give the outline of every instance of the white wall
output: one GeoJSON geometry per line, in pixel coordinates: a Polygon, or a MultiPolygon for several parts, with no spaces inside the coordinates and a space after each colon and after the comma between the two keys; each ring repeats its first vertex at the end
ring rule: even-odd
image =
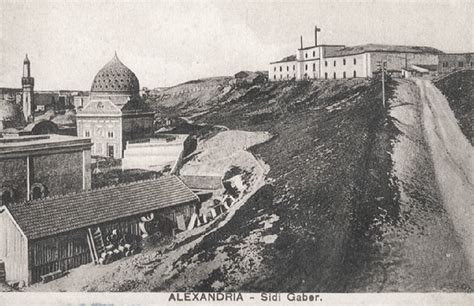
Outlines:
{"type": "Polygon", "coordinates": [[[295,77],[297,77],[297,66],[296,68],[297,62],[295,61],[291,61],[287,62],[271,63],[269,69],[269,80],[272,81],[289,80],[295,77]]]}

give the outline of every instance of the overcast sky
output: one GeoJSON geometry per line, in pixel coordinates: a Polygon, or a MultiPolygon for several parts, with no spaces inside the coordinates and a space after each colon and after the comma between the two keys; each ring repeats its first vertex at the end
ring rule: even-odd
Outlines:
{"type": "Polygon", "coordinates": [[[115,50],[123,62],[136,73],[141,85],[153,88],[173,85],[196,78],[233,74],[241,70],[267,70],[267,63],[294,53],[299,46],[299,35],[304,35],[305,46],[314,44],[314,25],[321,27],[319,43],[353,45],[369,43],[402,44],[431,46],[446,51],[473,51],[473,0],[459,1],[306,1],[302,2],[274,1],[181,1],[93,1],[59,1],[41,2],[0,0],[0,87],[20,87],[23,57],[27,52],[32,64],[32,74],[35,79],[35,89],[77,89],[88,90],[97,71],[112,58],[115,50]]]}

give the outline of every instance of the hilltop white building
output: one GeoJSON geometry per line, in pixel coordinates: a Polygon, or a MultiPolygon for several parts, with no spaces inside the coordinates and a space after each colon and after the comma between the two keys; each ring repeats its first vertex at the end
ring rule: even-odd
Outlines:
{"type": "Polygon", "coordinates": [[[335,45],[317,44],[317,37],[315,32],[315,45],[307,47],[303,47],[303,40],[301,36],[301,45],[294,55],[287,56],[281,60],[269,63],[269,80],[272,81],[314,79],[339,79],[361,77],[365,78],[372,77],[374,72],[377,71],[377,63],[380,61],[387,61],[387,70],[390,72],[401,72],[402,68],[410,67],[412,65],[438,65],[439,57],[443,52],[434,48],[421,46],[408,46],[392,45],[370,44],[349,47],[342,45],[335,45]]]}

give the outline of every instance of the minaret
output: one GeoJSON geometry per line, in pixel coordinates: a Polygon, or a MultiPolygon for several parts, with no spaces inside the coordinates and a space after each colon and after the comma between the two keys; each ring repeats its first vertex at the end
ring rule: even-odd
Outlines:
{"type": "Polygon", "coordinates": [[[27,53],[24,60],[23,68],[22,87],[23,90],[22,95],[22,101],[23,113],[27,123],[33,115],[34,91],[34,78],[30,74],[30,62],[28,58],[27,53]]]}

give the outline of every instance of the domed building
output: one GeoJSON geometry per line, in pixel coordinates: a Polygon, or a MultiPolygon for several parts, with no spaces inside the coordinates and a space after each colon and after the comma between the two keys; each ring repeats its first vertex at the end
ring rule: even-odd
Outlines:
{"type": "Polygon", "coordinates": [[[122,158],[125,145],[128,140],[148,137],[152,135],[154,114],[139,95],[139,81],[135,74],[119,60],[116,53],[112,60],[105,65],[96,75],[91,86],[90,100],[76,116],[78,136],[91,138],[93,143],[92,155],[116,158],[122,158]]]}

